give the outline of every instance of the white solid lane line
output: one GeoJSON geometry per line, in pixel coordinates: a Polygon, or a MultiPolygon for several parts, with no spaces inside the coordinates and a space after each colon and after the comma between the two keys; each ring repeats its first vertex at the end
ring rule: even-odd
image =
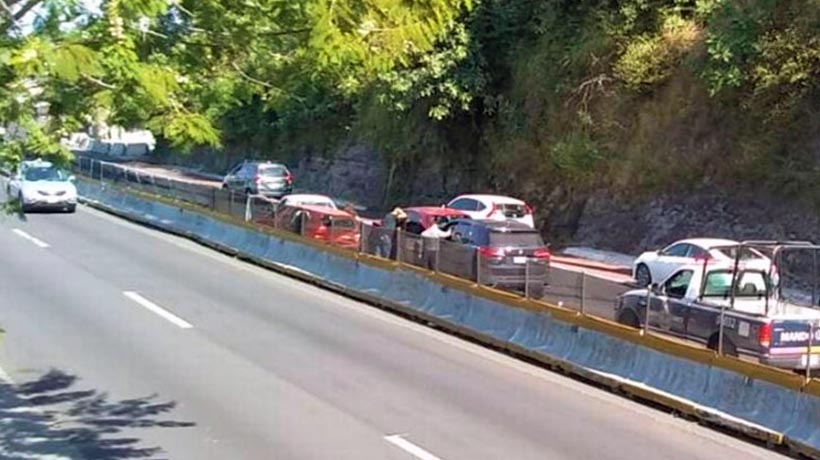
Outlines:
{"type": "Polygon", "coordinates": [[[405,439],[400,435],[390,435],[384,437],[385,440],[415,457],[421,460],[442,460],[442,459],[409,441],[405,439]]]}
{"type": "Polygon", "coordinates": [[[124,291],[123,294],[136,303],[163,318],[175,325],[183,329],[193,328],[193,325],[173,314],[133,291],[124,291]]]}
{"type": "Polygon", "coordinates": [[[48,248],[49,246],[48,244],[37,238],[32,236],[19,228],[16,228],[12,231],[19,236],[31,242],[37,246],[41,248],[48,248]]]}

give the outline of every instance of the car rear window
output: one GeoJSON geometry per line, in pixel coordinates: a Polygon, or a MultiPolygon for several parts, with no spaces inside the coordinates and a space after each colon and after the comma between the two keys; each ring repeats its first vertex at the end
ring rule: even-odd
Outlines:
{"type": "Polygon", "coordinates": [[[355,229],[356,225],[354,220],[350,219],[340,218],[333,218],[332,221],[332,226],[336,228],[343,229],[355,229]]]}
{"type": "Polygon", "coordinates": [[[526,216],[527,212],[525,205],[513,204],[500,204],[496,207],[508,218],[520,218],[526,216]]]}
{"type": "Polygon", "coordinates": [[[495,247],[543,247],[544,245],[543,241],[538,233],[534,232],[515,232],[511,233],[493,232],[490,235],[490,246],[495,247]]]}
{"type": "Polygon", "coordinates": [[[288,172],[286,168],[282,166],[278,166],[274,165],[273,166],[267,165],[269,166],[259,166],[259,174],[264,176],[271,177],[282,177],[287,176],[288,172]]]}
{"type": "Polygon", "coordinates": [[[740,256],[739,260],[749,260],[758,259],[764,257],[759,253],[751,248],[745,247],[740,248],[727,248],[719,249],[718,251],[727,257],[734,260],[739,250],[740,256]]]}

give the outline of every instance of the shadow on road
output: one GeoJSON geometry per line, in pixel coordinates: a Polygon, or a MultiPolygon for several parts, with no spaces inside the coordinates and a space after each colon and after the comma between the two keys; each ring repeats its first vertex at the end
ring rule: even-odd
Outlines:
{"type": "Polygon", "coordinates": [[[0,381],[0,458],[10,460],[53,459],[110,460],[142,458],[149,458],[161,453],[161,447],[145,447],[135,435],[133,428],[174,428],[193,427],[195,423],[174,421],[165,419],[177,403],[159,401],[155,395],[137,399],[111,400],[107,394],[92,390],[74,388],[77,381],[76,377],[54,369],[36,380],[15,385],[0,381]]]}

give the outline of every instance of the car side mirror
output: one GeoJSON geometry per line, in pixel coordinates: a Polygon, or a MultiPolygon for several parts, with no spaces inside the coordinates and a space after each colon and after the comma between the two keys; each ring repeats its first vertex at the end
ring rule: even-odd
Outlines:
{"type": "Polygon", "coordinates": [[[663,290],[662,286],[656,283],[651,283],[648,288],[650,292],[654,294],[659,295],[663,294],[663,290]]]}
{"type": "Polygon", "coordinates": [[[68,177],[68,180],[71,182],[75,182],[76,180],[76,176],[74,175],[72,175],[68,177]]]}

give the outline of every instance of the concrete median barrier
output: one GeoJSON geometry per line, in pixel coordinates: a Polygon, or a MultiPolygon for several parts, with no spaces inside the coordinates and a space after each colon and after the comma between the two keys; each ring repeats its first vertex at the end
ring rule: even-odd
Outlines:
{"type": "MultiPolygon", "coordinates": [[[[432,323],[494,346],[502,347],[634,396],[650,400],[709,422],[719,424],[771,442],[783,442],[798,451],[815,455],[820,451],[820,398],[805,391],[797,376],[726,358],[718,358],[706,350],[690,351],[679,343],[652,336],[644,336],[617,324],[587,318],[550,305],[529,301],[449,277],[402,265],[322,247],[315,242],[298,240],[293,235],[258,229],[238,221],[234,225],[220,218],[107,188],[88,182],[79,187],[83,198],[108,211],[180,234],[274,268],[285,273],[432,323]]],[[[818,384],[811,384],[811,392],[818,392],[818,384]]]]}

